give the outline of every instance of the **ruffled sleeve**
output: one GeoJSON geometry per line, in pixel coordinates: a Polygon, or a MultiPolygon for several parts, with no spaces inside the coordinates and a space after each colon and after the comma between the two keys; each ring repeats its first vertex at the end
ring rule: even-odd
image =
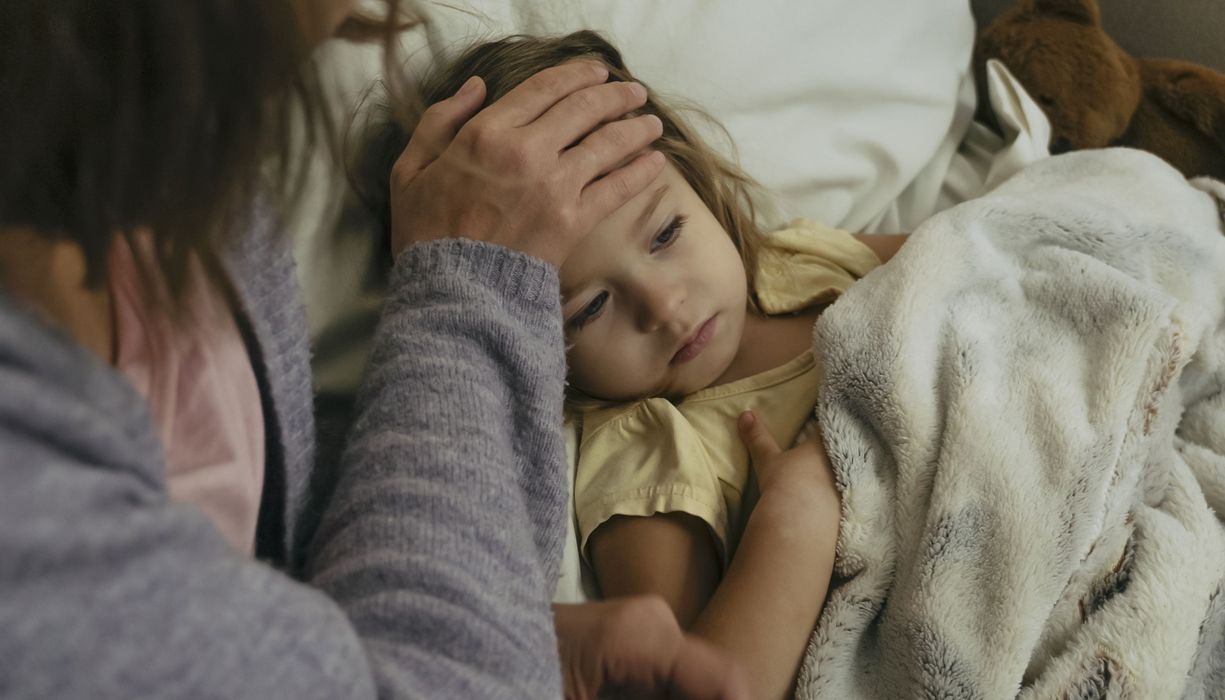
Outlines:
{"type": "Polygon", "coordinates": [[[785,228],[763,234],[756,267],[755,290],[759,306],[767,315],[799,311],[824,301],[830,301],[881,264],[873,251],[846,231],[825,226],[806,219],[799,219],[785,228]]]}
{"type": "Polygon", "coordinates": [[[641,516],[680,512],[697,517],[708,525],[724,566],[727,558],[728,512],[718,479],[703,442],[694,428],[670,401],[653,397],[625,406],[588,413],[583,418],[575,485],[575,505],[582,556],[589,562],[588,541],[593,531],[614,515],[641,516]]]}

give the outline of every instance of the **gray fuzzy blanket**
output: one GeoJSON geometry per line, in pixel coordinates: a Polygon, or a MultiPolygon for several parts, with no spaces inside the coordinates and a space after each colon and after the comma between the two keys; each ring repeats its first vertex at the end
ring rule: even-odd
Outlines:
{"type": "Polygon", "coordinates": [[[1035,164],[984,198],[964,204],[923,224],[895,259],[854,286],[819,321],[814,340],[827,372],[817,414],[844,498],[835,574],[844,580],[831,592],[801,669],[797,692],[801,698],[1225,697],[1225,420],[1225,187],[1207,180],[1190,183],[1152,155],[1121,149],[1065,155],[1035,164]]]}

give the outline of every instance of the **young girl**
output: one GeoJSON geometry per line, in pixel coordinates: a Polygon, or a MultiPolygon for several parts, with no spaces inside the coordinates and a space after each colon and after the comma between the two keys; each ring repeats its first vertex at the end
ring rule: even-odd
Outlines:
{"type": "MultiPolygon", "coordinates": [[[[574,499],[582,551],[605,597],[654,592],[668,602],[682,624],[739,657],[749,672],[754,697],[777,697],[788,693],[829,584],[839,521],[839,499],[819,438],[785,452],[811,420],[821,372],[812,352],[814,322],[821,310],[858,278],[892,255],[903,237],[852,235],[805,221],[769,234],[756,229],[749,179],[706,146],[673,110],[652,94],[639,112],[659,117],[664,134],[653,146],[669,163],[650,186],[597,225],[560,267],[564,327],[568,345],[569,414],[581,423],[574,499]]],[[[425,105],[449,95],[474,74],[484,79],[490,101],[544,68],[581,58],[596,58],[609,67],[609,80],[634,81],[616,49],[592,31],[555,39],[517,37],[474,47],[422,86],[425,105]]],[[[371,141],[364,167],[379,174],[379,193],[407,135],[390,125],[371,141]]]]}

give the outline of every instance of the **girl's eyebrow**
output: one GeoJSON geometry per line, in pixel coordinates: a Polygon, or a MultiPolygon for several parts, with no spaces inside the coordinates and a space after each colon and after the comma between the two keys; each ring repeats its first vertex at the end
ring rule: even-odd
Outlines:
{"type": "Polygon", "coordinates": [[[663,184],[653,193],[651,199],[635,221],[632,230],[637,231],[645,227],[647,221],[658,207],[668,190],[668,184],[663,184]]]}
{"type": "MultiPolygon", "coordinates": [[[[667,193],[669,186],[665,183],[655,190],[648,202],[629,230],[630,233],[634,233],[644,228],[648,220],[658,207],[667,193]]],[[[573,289],[563,284],[560,287],[561,302],[563,306],[569,301],[573,289]]]]}

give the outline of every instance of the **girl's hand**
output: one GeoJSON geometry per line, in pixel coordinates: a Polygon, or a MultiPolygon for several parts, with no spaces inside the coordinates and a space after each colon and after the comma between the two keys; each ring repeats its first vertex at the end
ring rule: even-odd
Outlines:
{"type": "Polygon", "coordinates": [[[741,438],[749,451],[761,494],[761,502],[770,502],[796,508],[798,512],[810,513],[827,510],[837,518],[840,514],[840,496],[835,484],[832,470],[819,431],[806,440],[785,451],[780,448],[765,424],[751,411],[746,411],[738,418],[737,425],[741,438]]]}
{"type": "Polygon", "coordinates": [[[598,697],[607,697],[610,690],[624,693],[628,697],[662,697],[695,700],[747,700],[748,692],[743,672],[735,661],[705,642],[683,633],[667,603],[655,596],[635,596],[575,605],[553,605],[566,700],[594,700],[598,697]]]}
{"type": "Polygon", "coordinates": [[[595,61],[575,61],[541,71],[480,112],[486,88],[479,76],[471,78],[455,96],[430,106],[393,169],[391,179],[392,254],[397,255],[412,243],[460,236],[516,249],[560,266],[578,241],[605,217],[645,188],[662,171],[664,156],[643,151],[663,132],[659,119],[652,115],[622,118],[645,103],[647,90],[637,83],[607,82],[608,70],[595,61]]]}

